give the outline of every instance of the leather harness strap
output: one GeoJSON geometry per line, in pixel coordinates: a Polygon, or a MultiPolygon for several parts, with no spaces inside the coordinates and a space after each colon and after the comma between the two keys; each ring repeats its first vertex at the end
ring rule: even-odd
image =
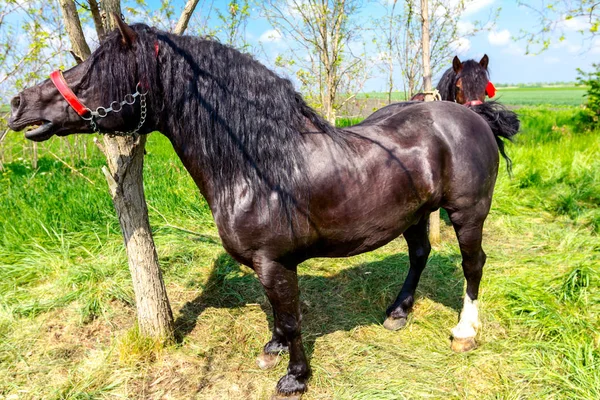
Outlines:
{"type": "Polygon", "coordinates": [[[85,116],[92,112],[88,108],[84,106],[67,84],[63,76],[62,71],[57,70],[50,73],[50,78],[62,96],[67,102],[76,112],[80,116],[85,116]]]}

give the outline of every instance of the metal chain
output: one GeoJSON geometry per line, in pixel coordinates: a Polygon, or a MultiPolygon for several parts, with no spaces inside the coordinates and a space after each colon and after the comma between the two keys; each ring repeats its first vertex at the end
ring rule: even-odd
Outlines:
{"type": "Polygon", "coordinates": [[[136,92],[132,94],[127,94],[124,100],[120,102],[115,101],[111,102],[108,108],[100,106],[94,111],[88,108],[90,116],[81,118],[88,120],[94,132],[102,133],[98,127],[95,118],[104,118],[111,112],[117,113],[122,111],[124,105],[134,105],[138,95],[140,99],[140,120],[137,126],[133,131],[128,132],[116,131],[107,134],[111,137],[120,136],[122,137],[127,136],[137,137],[139,131],[144,124],[147,116],[147,107],[146,98],[147,92],[140,92],[140,82],[136,86],[136,92]]]}

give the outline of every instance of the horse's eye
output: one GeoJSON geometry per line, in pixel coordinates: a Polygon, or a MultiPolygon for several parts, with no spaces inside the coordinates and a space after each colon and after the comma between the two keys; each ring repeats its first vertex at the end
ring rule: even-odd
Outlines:
{"type": "Polygon", "coordinates": [[[456,86],[456,91],[459,92],[460,92],[461,88],[458,86],[456,86]]]}

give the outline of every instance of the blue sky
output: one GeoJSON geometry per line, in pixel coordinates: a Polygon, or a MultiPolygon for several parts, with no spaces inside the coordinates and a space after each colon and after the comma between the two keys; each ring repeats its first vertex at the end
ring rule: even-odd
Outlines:
{"type": "MultiPolygon", "coordinates": [[[[490,0],[477,0],[468,2],[467,10],[459,22],[466,27],[476,21],[487,21],[492,11],[501,8],[499,17],[489,31],[484,31],[467,39],[463,39],[457,53],[461,59],[473,58],[479,60],[485,52],[490,58],[491,81],[499,83],[518,83],[574,81],[577,75],[576,68],[588,69],[593,62],[600,63],[600,39],[593,43],[583,40],[584,36],[578,31],[586,26],[582,20],[572,20],[561,24],[560,29],[566,39],[559,42],[560,32],[555,33],[553,44],[549,49],[538,55],[526,55],[526,41],[515,39],[523,29],[534,30],[537,22],[536,15],[530,9],[517,5],[516,1],[490,0]]],[[[266,21],[260,18],[254,18],[248,25],[247,31],[250,41],[256,40],[272,29],[266,21]]],[[[282,44],[271,41],[263,44],[267,54],[259,57],[268,64],[272,64],[270,58],[283,48],[282,44]]],[[[382,78],[376,76],[369,81],[364,90],[383,90],[385,86],[382,78]]],[[[362,13],[366,15],[377,13],[375,6],[367,6],[362,13]]],[[[532,5],[540,2],[535,0],[528,3],[532,5]]],[[[450,59],[446,67],[450,67],[450,59]]]]}
{"type": "MultiPolygon", "coordinates": [[[[587,27],[582,19],[575,19],[561,23],[561,32],[556,33],[552,47],[539,55],[525,55],[526,42],[514,39],[522,29],[536,29],[537,17],[530,9],[517,5],[516,1],[498,0],[466,0],[467,9],[459,21],[460,27],[467,28],[476,21],[487,21],[494,10],[501,8],[499,17],[494,25],[487,30],[467,38],[463,38],[457,51],[461,60],[472,58],[479,60],[486,52],[490,58],[491,81],[495,83],[519,83],[573,81],[577,78],[577,67],[588,71],[592,63],[600,63],[600,37],[594,42],[583,40],[584,36],[577,31],[587,27]],[[564,33],[565,41],[558,41],[560,33],[564,33]]],[[[267,65],[273,67],[276,56],[286,50],[286,37],[273,37],[269,34],[274,28],[261,16],[258,9],[253,9],[246,30],[247,41],[252,45],[257,58],[267,65]]],[[[201,0],[199,6],[204,5],[196,10],[194,18],[201,18],[208,15],[208,5],[212,4],[211,25],[218,23],[214,9],[224,9],[230,0],[201,0]]],[[[380,91],[386,89],[382,72],[372,67],[372,77],[364,87],[363,91],[380,91]]],[[[376,17],[382,13],[382,7],[367,2],[362,10],[361,17],[376,17]]],[[[62,62],[73,62],[71,57],[63,55],[50,61],[49,69],[58,68],[62,62]]],[[[186,0],[172,0],[176,19],[186,0]]],[[[7,81],[0,85],[0,99],[5,89],[12,93],[12,83],[7,81]]],[[[89,36],[96,35],[90,21],[84,29],[89,36]]],[[[176,21],[166,22],[160,19],[156,22],[164,28],[174,25],[176,21]]],[[[155,9],[159,7],[160,0],[148,0],[150,7],[155,9]]],[[[140,21],[134,17],[128,18],[128,22],[142,22],[153,24],[149,21],[140,21]]],[[[19,25],[22,18],[15,14],[13,24],[19,25]]],[[[540,4],[541,0],[533,0],[527,3],[533,5],[540,4]]],[[[444,69],[450,66],[452,59],[448,59],[444,69]]],[[[372,57],[377,54],[376,49],[371,48],[372,57]]],[[[443,0],[452,3],[460,0],[443,0]]],[[[4,72],[0,69],[0,79],[4,72]]]]}
{"type": "MultiPolygon", "coordinates": [[[[470,39],[470,48],[466,55],[475,58],[486,52],[490,58],[492,81],[506,83],[515,83],[567,81],[574,81],[577,75],[576,68],[588,69],[592,63],[600,61],[600,41],[592,43],[577,31],[586,26],[581,18],[563,22],[560,29],[565,34],[565,40],[559,41],[560,33],[556,34],[550,49],[538,55],[525,55],[526,42],[512,39],[523,29],[534,30],[536,25],[536,15],[526,7],[518,6],[515,1],[497,1],[486,1],[490,4],[475,14],[465,17],[471,20],[484,17],[484,14],[494,7],[502,7],[498,21],[491,32],[483,32],[470,39]]],[[[529,4],[540,3],[533,1],[529,4]]]]}

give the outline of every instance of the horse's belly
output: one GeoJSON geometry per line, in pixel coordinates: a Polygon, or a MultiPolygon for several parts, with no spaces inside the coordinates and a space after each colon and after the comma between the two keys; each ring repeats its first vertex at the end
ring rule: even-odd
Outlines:
{"type": "Polygon", "coordinates": [[[400,235],[412,225],[419,221],[426,212],[427,206],[410,202],[406,204],[387,204],[368,210],[358,207],[352,212],[347,209],[337,210],[336,218],[332,219],[315,221],[318,228],[318,239],[315,243],[311,256],[316,257],[338,257],[355,255],[376,249],[386,244],[400,235]]]}

